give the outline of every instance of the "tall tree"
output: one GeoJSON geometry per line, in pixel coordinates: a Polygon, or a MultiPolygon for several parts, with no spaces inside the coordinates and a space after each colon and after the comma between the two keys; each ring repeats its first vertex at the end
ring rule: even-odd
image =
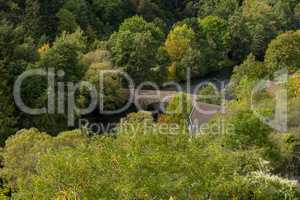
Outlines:
{"type": "MultiPolygon", "coordinates": [[[[61,36],[56,39],[51,48],[41,53],[41,57],[39,61],[27,67],[30,69],[41,69],[48,70],[52,68],[57,72],[61,69],[64,73],[64,77],[60,77],[60,81],[67,83],[68,82],[72,82],[76,83],[80,81],[86,70],[86,66],[79,60],[85,47],[84,37],[82,36],[82,32],[79,30],[74,33],[70,34],[64,32],[61,36]]],[[[28,78],[24,83],[22,89],[22,96],[26,104],[32,108],[38,108],[47,107],[48,99],[48,93],[51,91],[57,91],[57,86],[55,83],[55,88],[50,88],[47,82],[47,77],[33,76],[35,77],[28,78]]],[[[67,114],[65,109],[63,114],[49,113],[34,116],[24,113],[20,122],[25,128],[36,127],[42,130],[46,130],[52,134],[56,134],[60,131],[68,129],[67,118],[67,114]]]]}
{"type": "Polygon", "coordinates": [[[61,33],[64,31],[71,33],[75,32],[78,27],[76,20],[73,14],[69,11],[65,9],[61,9],[57,14],[58,20],[59,20],[58,25],[58,32],[61,33]]]}
{"type": "Polygon", "coordinates": [[[102,25],[101,30],[102,28],[101,33],[105,35],[112,33],[126,17],[128,17],[131,12],[130,13],[131,4],[130,0],[92,0],[91,3],[92,13],[93,11],[94,15],[97,19],[102,25]]]}
{"type": "Polygon", "coordinates": [[[228,56],[230,49],[231,38],[227,21],[219,17],[215,16],[208,16],[202,19],[199,19],[199,25],[201,30],[200,33],[202,37],[200,37],[200,46],[202,54],[206,57],[206,64],[210,71],[213,71],[221,69],[225,67],[228,67],[233,65],[232,61],[230,60],[228,56]]]}
{"type": "Polygon", "coordinates": [[[50,38],[48,39],[54,40],[56,36],[57,32],[58,21],[56,15],[59,10],[63,4],[63,0],[26,0],[26,5],[25,24],[27,31],[30,35],[31,36],[37,40],[39,40],[41,36],[45,35],[50,38]]]}
{"type": "Polygon", "coordinates": [[[186,25],[185,24],[181,26],[175,26],[173,30],[171,30],[171,31],[167,37],[165,44],[166,48],[167,51],[172,60],[175,61],[180,60],[186,52],[188,48],[190,48],[194,39],[195,39],[195,34],[193,30],[186,25]]]}
{"type": "Polygon", "coordinates": [[[7,74],[8,75],[5,71],[5,67],[3,62],[0,62],[0,125],[1,123],[0,130],[0,145],[3,145],[6,139],[11,135],[15,133],[17,125],[17,119],[15,115],[15,110],[11,94],[11,92],[7,83],[8,78],[7,74]]]}
{"type": "Polygon", "coordinates": [[[153,70],[156,66],[156,58],[158,50],[164,38],[164,34],[155,24],[146,22],[143,18],[135,16],[124,21],[120,27],[118,32],[116,32],[112,35],[110,39],[111,49],[113,56],[113,60],[116,66],[121,67],[127,72],[138,82],[151,79],[151,76],[149,76],[153,70]]]}
{"type": "Polygon", "coordinates": [[[199,3],[199,7],[198,16],[201,17],[205,17],[211,15],[213,15],[221,17],[225,19],[228,19],[231,15],[235,13],[235,12],[239,7],[239,0],[206,0],[204,1],[200,1],[199,3]]]}

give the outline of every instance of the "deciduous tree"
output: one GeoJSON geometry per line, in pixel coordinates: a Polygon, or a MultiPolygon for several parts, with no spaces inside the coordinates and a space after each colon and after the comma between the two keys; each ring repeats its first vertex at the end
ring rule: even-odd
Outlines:
{"type": "Polygon", "coordinates": [[[280,35],[270,43],[266,53],[265,59],[265,63],[267,68],[270,75],[276,71],[283,68],[287,68],[291,71],[299,70],[300,68],[300,33],[299,31],[293,32],[295,31],[290,31],[280,35]]]}
{"type": "Polygon", "coordinates": [[[117,66],[123,68],[127,72],[138,82],[152,79],[151,76],[153,70],[156,66],[157,53],[164,37],[164,35],[161,30],[152,23],[146,22],[143,18],[135,16],[124,21],[124,22],[120,27],[118,32],[116,32],[111,36],[110,41],[114,64],[117,66]]]}

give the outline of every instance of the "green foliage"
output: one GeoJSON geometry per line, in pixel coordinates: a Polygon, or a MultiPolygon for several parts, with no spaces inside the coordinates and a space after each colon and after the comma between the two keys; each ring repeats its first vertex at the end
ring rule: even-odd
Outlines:
{"type": "Polygon", "coordinates": [[[251,53],[244,62],[240,65],[235,67],[232,75],[231,80],[232,87],[235,87],[239,85],[242,79],[246,79],[244,78],[247,77],[247,79],[255,81],[263,78],[267,75],[267,70],[263,63],[259,61],[256,60],[255,55],[254,57],[251,53]]]}
{"type": "Polygon", "coordinates": [[[248,26],[247,19],[244,18],[240,12],[237,12],[229,18],[228,23],[229,29],[229,33],[231,37],[230,48],[229,56],[235,61],[238,63],[240,63],[248,56],[251,51],[251,47],[253,40],[251,33],[250,27],[248,26]]]}
{"type": "Polygon", "coordinates": [[[231,116],[227,122],[229,126],[231,126],[233,130],[233,132],[229,134],[227,139],[226,139],[229,146],[231,146],[235,148],[243,148],[241,149],[250,148],[256,146],[261,147],[267,145],[269,141],[269,136],[271,133],[271,128],[266,125],[257,118],[251,110],[242,110],[238,111],[231,116]]]}
{"type": "Polygon", "coordinates": [[[270,75],[276,71],[284,68],[288,68],[292,72],[299,69],[300,67],[299,63],[300,63],[300,31],[296,32],[290,31],[291,32],[287,32],[280,35],[270,43],[268,49],[266,53],[265,62],[267,68],[270,75]]]}
{"type": "Polygon", "coordinates": [[[4,160],[4,165],[6,166],[1,172],[1,177],[4,178],[9,187],[14,191],[15,191],[31,182],[33,177],[27,175],[34,175],[36,172],[36,166],[38,162],[41,155],[47,152],[49,148],[57,149],[62,148],[70,147],[74,147],[85,141],[85,136],[78,131],[69,132],[63,133],[57,137],[52,139],[50,136],[35,129],[31,129],[27,130],[22,130],[18,132],[13,136],[6,141],[6,147],[3,151],[2,155],[4,160]]]}
{"type": "Polygon", "coordinates": [[[187,69],[192,67],[195,73],[198,74],[200,70],[198,70],[199,63],[197,61],[199,60],[197,56],[199,56],[199,51],[194,50],[195,45],[196,33],[189,27],[185,24],[181,25],[176,25],[170,32],[165,42],[165,48],[170,58],[173,63],[169,68],[170,72],[174,66],[175,74],[171,75],[170,79],[185,80],[186,78],[187,69]]]}
{"type": "Polygon", "coordinates": [[[3,78],[4,73],[2,72],[3,66],[2,62],[1,64],[0,62],[0,125],[1,123],[0,130],[0,143],[4,145],[5,140],[16,131],[16,125],[15,109],[11,102],[12,102],[12,98],[11,100],[9,92],[6,87],[6,79],[5,75],[3,78]]]}
{"type": "Polygon", "coordinates": [[[300,113],[298,109],[300,105],[300,101],[299,97],[294,98],[290,97],[288,100],[288,128],[291,129],[299,128],[300,122],[300,113]]]}
{"type": "Polygon", "coordinates": [[[297,28],[299,25],[299,21],[300,23],[299,19],[300,15],[300,3],[299,3],[295,6],[294,11],[294,16],[297,20],[296,22],[297,24],[297,28]]]}
{"type": "Polygon", "coordinates": [[[147,112],[139,112],[135,113],[131,113],[127,115],[124,119],[122,119],[118,127],[117,132],[118,135],[138,135],[149,134],[154,130],[151,130],[151,127],[153,127],[154,121],[152,114],[153,113],[147,112]]]}
{"type": "Polygon", "coordinates": [[[155,19],[157,19],[157,17],[164,18],[165,18],[164,13],[164,12],[157,4],[150,0],[141,0],[139,1],[133,1],[135,12],[142,16],[145,19],[151,21],[155,19]]]}
{"type": "Polygon", "coordinates": [[[37,129],[31,129],[29,130],[23,130],[18,132],[17,134],[6,141],[6,148],[3,152],[4,165],[8,167],[1,172],[2,178],[3,176],[8,183],[8,186],[14,190],[18,189],[17,188],[18,184],[25,184],[29,181],[26,175],[34,172],[34,168],[36,164],[37,160],[38,153],[46,150],[45,147],[44,142],[49,139],[48,135],[44,133],[40,133],[37,129]]]}
{"type": "Polygon", "coordinates": [[[102,28],[101,32],[105,34],[108,34],[113,32],[119,25],[121,23],[128,17],[131,12],[130,7],[130,1],[126,0],[127,1],[119,0],[92,0],[91,7],[93,13],[96,18],[96,22],[100,23],[102,28]]]}
{"type": "MultiPolygon", "coordinates": [[[[122,86],[120,78],[118,72],[112,73],[107,73],[108,70],[113,70],[113,68],[111,60],[111,56],[110,52],[103,50],[96,50],[96,51],[85,54],[82,59],[84,64],[89,67],[84,76],[83,80],[88,82],[94,86],[95,86],[97,91],[103,95],[103,101],[101,100],[105,109],[116,109],[124,103],[124,95],[122,86]]],[[[86,87],[81,87],[81,106],[86,107],[89,102],[90,93],[90,89],[86,87]]]]}
{"type": "Polygon", "coordinates": [[[235,177],[234,181],[224,183],[223,187],[217,188],[215,189],[219,191],[215,197],[217,199],[251,199],[253,198],[259,200],[263,200],[267,199],[274,200],[280,200],[297,199],[299,194],[299,189],[295,181],[289,181],[277,176],[271,175],[267,173],[259,172],[254,172],[245,177],[235,177]]]}
{"type": "MultiPolygon", "coordinates": [[[[50,146],[41,145],[44,139],[26,141],[11,139],[5,150],[5,162],[9,160],[16,148],[26,146],[27,151],[19,152],[19,156],[26,154],[24,158],[27,163],[36,158],[34,171],[30,172],[26,170],[27,174],[23,179],[27,180],[26,184],[18,184],[18,191],[13,194],[13,198],[18,199],[36,198],[41,199],[57,198],[66,195],[70,195],[82,199],[126,199],[155,198],[168,199],[172,197],[180,199],[203,199],[224,195],[224,182],[229,183],[235,180],[237,176],[246,177],[250,173],[262,168],[258,156],[254,151],[235,151],[227,150],[205,137],[197,138],[192,140],[186,135],[173,136],[152,134],[129,136],[120,134],[115,140],[108,136],[101,136],[91,139],[87,144],[83,138],[74,142],[74,146],[61,145],[63,146],[52,145],[58,138],[48,138],[47,142],[50,146]],[[17,142],[21,146],[14,146],[17,142]],[[35,148],[39,145],[44,148],[35,148]],[[48,149],[44,153],[43,149],[48,149]],[[39,153],[34,153],[37,149],[39,153]]],[[[22,162],[18,166],[10,162],[14,166],[5,165],[3,171],[8,171],[14,168],[21,169],[24,164],[22,158],[22,162]]],[[[285,187],[279,185],[273,192],[278,192],[285,187]]],[[[23,133],[18,137],[25,137],[29,133],[23,133]]],[[[34,135],[34,138],[43,138],[43,136],[34,135]]],[[[18,174],[14,174],[17,178],[21,180],[18,174]]],[[[68,137],[76,133],[71,133],[68,137]]],[[[293,188],[291,192],[297,190],[293,188]]]]}
{"type": "Polygon", "coordinates": [[[1,187],[0,190],[0,200],[9,200],[10,192],[10,190],[9,189],[4,187],[5,188],[1,187]]]}
{"type": "Polygon", "coordinates": [[[130,124],[131,123],[135,125],[137,125],[141,123],[146,122],[152,124],[153,122],[153,118],[151,113],[149,112],[139,112],[137,113],[132,113],[128,115],[127,116],[124,120],[123,118],[123,122],[126,123],[130,124]]]}
{"type": "Polygon", "coordinates": [[[167,106],[166,111],[168,118],[168,122],[171,123],[175,123],[181,126],[182,127],[187,127],[185,126],[189,118],[191,112],[193,108],[192,101],[188,94],[183,93],[179,93],[181,94],[178,94],[169,101],[167,106]]]}
{"type": "Polygon", "coordinates": [[[84,39],[80,30],[75,31],[77,32],[71,34],[63,33],[61,37],[57,38],[52,47],[42,55],[40,60],[37,65],[42,68],[47,69],[54,68],[55,71],[62,70],[65,72],[64,80],[69,81],[79,81],[83,75],[85,71],[85,66],[80,61],[80,56],[85,47],[84,39]]]}
{"type": "Polygon", "coordinates": [[[13,102],[12,90],[15,79],[26,69],[28,63],[33,62],[37,59],[37,53],[35,52],[35,48],[31,39],[23,39],[24,30],[20,27],[15,28],[5,23],[0,26],[0,123],[2,124],[0,130],[0,143],[3,145],[8,136],[12,135],[16,130],[19,125],[17,122],[18,117],[15,106],[13,102]]]}
{"type": "Polygon", "coordinates": [[[233,14],[239,7],[239,1],[237,0],[209,0],[205,1],[200,1],[199,6],[198,16],[201,17],[205,17],[211,15],[219,16],[223,18],[227,18],[233,14]]]}
{"type": "Polygon", "coordinates": [[[203,85],[205,86],[201,87],[198,93],[199,96],[198,101],[205,103],[219,105],[223,104],[222,103],[222,98],[219,89],[211,85],[203,85]]]}
{"type": "Polygon", "coordinates": [[[232,85],[232,90],[233,88],[234,93],[238,100],[243,101],[245,103],[250,104],[253,88],[255,87],[256,81],[254,80],[252,80],[246,77],[245,77],[240,80],[240,81],[235,84],[237,85],[232,85]]]}
{"type": "MultiPolygon", "coordinates": [[[[300,0],[188,0],[182,1],[172,0],[7,0],[0,3],[0,145],[19,128],[37,127],[42,131],[35,129],[22,130],[8,139],[2,153],[3,160],[0,172],[3,183],[0,188],[0,199],[7,199],[11,190],[13,194],[12,199],[118,199],[126,200],[139,199],[225,199],[291,200],[300,198],[299,189],[295,183],[276,176],[295,176],[298,170],[294,152],[299,138],[299,108],[300,80],[297,74],[285,86],[288,91],[288,134],[279,134],[260,121],[250,109],[250,105],[255,107],[261,114],[269,116],[275,113],[275,99],[272,93],[278,89],[273,87],[252,96],[252,92],[257,81],[285,67],[294,72],[300,68],[300,31],[300,0]],[[138,83],[149,80],[160,84],[166,80],[185,80],[189,67],[194,79],[223,70],[229,71],[236,65],[230,82],[236,99],[228,102],[226,114],[217,116],[210,124],[216,125],[217,120],[223,121],[226,134],[219,136],[214,130],[196,137],[189,137],[185,126],[193,105],[187,94],[178,94],[167,105],[167,114],[161,115],[156,124],[151,113],[145,112],[129,114],[117,128],[113,136],[106,135],[89,138],[78,130],[62,133],[53,138],[41,130],[54,135],[67,128],[65,115],[49,115],[32,116],[20,112],[14,105],[12,94],[13,84],[17,77],[27,69],[64,70],[64,77],[56,77],[58,81],[77,83],[82,80],[90,82],[100,89],[99,82],[104,81],[104,108],[114,109],[125,103],[120,75],[108,74],[100,81],[99,73],[108,70],[126,71],[138,83]],[[180,129],[162,128],[173,123],[180,129]]],[[[52,88],[48,88],[46,77],[30,77],[23,83],[22,94],[25,104],[34,108],[41,108],[48,104],[47,95],[52,88]]],[[[89,88],[82,87],[76,94],[76,101],[84,108],[90,101],[89,88]]],[[[214,95],[213,87],[203,87],[200,95],[214,95]]],[[[220,104],[220,99],[216,97],[205,102],[220,104]]]]}
{"type": "Polygon", "coordinates": [[[280,31],[280,22],[275,13],[273,6],[269,4],[265,1],[255,0],[254,1],[250,0],[246,0],[243,2],[242,13],[243,17],[247,20],[247,26],[249,26],[249,30],[252,38],[251,51],[254,55],[260,58],[263,58],[264,53],[267,48],[268,44],[280,31]]]}
{"type": "Polygon", "coordinates": [[[95,19],[92,23],[91,14],[91,9],[88,2],[85,0],[66,0],[62,8],[72,13],[72,14],[75,18],[76,21],[84,31],[85,29],[86,31],[87,27],[88,27],[94,23],[94,26],[98,25],[97,22],[99,22],[95,19]]]}
{"type": "Polygon", "coordinates": [[[296,12],[294,9],[296,5],[297,2],[300,3],[297,1],[293,1],[295,0],[287,1],[279,0],[275,3],[274,8],[274,12],[278,19],[281,25],[281,28],[284,30],[290,30],[291,28],[296,29],[294,28],[299,28],[299,25],[297,24],[299,21],[295,15],[294,11],[295,12],[296,12]]]}
{"type": "Polygon", "coordinates": [[[113,60],[116,66],[121,67],[135,80],[139,82],[147,80],[151,80],[152,73],[156,66],[156,56],[159,48],[164,36],[162,32],[152,23],[147,23],[143,18],[135,16],[124,21],[120,27],[118,32],[116,32],[111,36],[110,41],[113,60]]]}
{"type": "Polygon", "coordinates": [[[75,32],[78,27],[77,23],[75,18],[71,12],[65,9],[61,9],[57,14],[58,19],[59,17],[58,32],[61,33],[64,31],[71,33],[75,32]]]}
{"type": "MultiPolygon", "coordinates": [[[[238,113],[240,122],[235,120],[235,127],[238,132],[233,141],[245,142],[246,134],[256,134],[252,142],[246,142],[247,150],[235,150],[224,147],[218,138],[202,135],[196,138],[191,138],[187,135],[159,134],[147,129],[140,130],[142,124],[146,123],[150,125],[154,122],[150,113],[137,113],[129,115],[123,122],[135,129],[118,132],[117,137],[105,136],[99,136],[92,138],[88,138],[79,131],[72,131],[64,133],[56,137],[50,137],[36,129],[24,130],[8,140],[3,152],[4,166],[1,170],[1,176],[13,189],[13,199],[20,199],[36,198],[41,199],[57,198],[104,199],[123,199],[156,198],[167,199],[171,197],[181,199],[191,198],[196,199],[222,199],[235,198],[240,199],[253,197],[263,200],[268,196],[274,199],[299,199],[299,189],[294,182],[269,174],[270,165],[254,147],[268,147],[266,130],[260,123],[252,123],[254,119],[249,111],[238,113]],[[145,134],[135,134],[141,132],[145,134]]],[[[282,146],[284,150],[289,148],[282,146]]]]}
{"type": "Polygon", "coordinates": [[[205,74],[206,76],[208,72],[211,72],[210,66],[206,66],[209,58],[198,48],[189,48],[186,52],[183,58],[177,63],[176,64],[177,68],[176,69],[177,75],[177,79],[180,80],[185,80],[187,75],[187,69],[190,69],[192,77],[205,77],[205,74]]]}
{"type": "Polygon", "coordinates": [[[26,68],[28,63],[36,61],[38,56],[35,50],[35,47],[31,38],[24,38],[24,31],[22,27],[18,27],[14,28],[14,27],[5,23],[0,26],[0,59],[3,64],[2,68],[4,69],[3,73],[7,75],[8,87],[10,88],[13,84],[14,81],[18,75],[22,74],[26,68]]]}
{"type": "Polygon", "coordinates": [[[228,48],[228,45],[230,41],[230,35],[229,35],[227,22],[221,18],[216,16],[209,16],[205,18],[200,20],[199,23],[202,29],[202,32],[205,36],[208,42],[210,47],[214,49],[224,49],[228,48]]]}
{"type": "Polygon", "coordinates": [[[222,68],[230,66],[230,61],[228,57],[229,48],[230,40],[231,40],[228,28],[227,22],[221,18],[216,16],[209,16],[199,20],[200,30],[201,28],[201,34],[205,37],[201,38],[202,48],[202,52],[206,57],[211,59],[206,61],[203,65],[207,65],[209,70],[212,71],[218,70],[222,68]]]}
{"type": "Polygon", "coordinates": [[[119,28],[119,32],[128,32],[126,31],[133,33],[142,33],[149,32],[152,36],[154,41],[152,42],[156,42],[158,46],[164,38],[164,34],[162,32],[154,23],[150,23],[146,21],[142,18],[137,16],[135,16],[125,20],[120,26],[119,28]]]}

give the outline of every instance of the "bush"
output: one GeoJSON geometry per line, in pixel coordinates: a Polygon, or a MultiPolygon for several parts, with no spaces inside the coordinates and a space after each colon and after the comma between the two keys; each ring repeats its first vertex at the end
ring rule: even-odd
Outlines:
{"type": "Polygon", "coordinates": [[[166,119],[161,121],[164,121],[170,123],[174,123],[179,125],[182,127],[187,127],[184,125],[186,125],[190,115],[193,107],[191,98],[190,98],[188,94],[182,93],[180,93],[178,94],[170,100],[167,106],[166,111],[167,116],[163,117],[166,119]]]}
{"type": "Polygon", "coordinates": [[[232,132],[228,135],[226,136],[227,144],[235,148],[240,148],[245,149],[250,148],[254,146],[259,147],[267,146],[269,143],[269,135],[271,134],[272,130],[268,125],[266,125],[257,118],[251,110],[245,109],[232,114],[229,118],[227,122],[229,126],[233,128],[232,132]]]}
{"type": "Polygon", "coordinates": [[[50,137],[49,135],[40,131],[36,129],[30,129],[28,130],[22,130],[7,140],[5,147],[2,154],[4,162],[4,167],[1,171],[1,176],[12,190],[15,191],[20,187],[27,184],[32,181],[32,177],[30,177],[36,173],[36,165],[39,160],[41,155],[47,152],[49,148],[59,149],[60,148],[70,147],[74,147],[85,141],[85,136],[79,131],[74,131],[62,133],[62,134],[55,138],[50,137]]]}
{"type": "Polygon", "coordinates": [[[203,86],[198,93],[199,97],[198,96],[198,100],[204,103],[206,103],[220,105],[222,104],[222,98],[219,89],[214,87],[215,86],[209,85],[205,85],[207,86],[203,86]]]}
{"type": "Polygon", "coordinates": [[[232,182],[226,182],[220,188],[216,188],[216,192],[213,194],[214,198],[213,199],[225,200],[228,199],[247,199],[264,200],[268,199],[273,200],[290,200],[299,198],[300,191],[296,181],[290,181],[277,176],[276,176],[261,172],[254,172],[246,176],[236,176],[232,182]]]}
{"type": "Polygon", "coordinates": [[[251,80],[258,80],[264,78],[265,75],[266,77],[266,68],[263,64],[262,62],[257,61],[254,55],[250,54],[244,62],[240,65],[235,67],[231,79],[231,83],[235,86],[239,85],[240,81],[244,78],[246,77],[251,80]]]}
{"type": "Polygon", "coordinates": [[[120,124],[118,128],[118,134],[134,134],[132,135],[141,134],[145,134],[147,129],[148,128],[152,128],[153,126],[154,120],[151,112],[139,112],[137,113],[132,113],[128,115],[127,116],[126,118],[122,119],[120,124]]]}

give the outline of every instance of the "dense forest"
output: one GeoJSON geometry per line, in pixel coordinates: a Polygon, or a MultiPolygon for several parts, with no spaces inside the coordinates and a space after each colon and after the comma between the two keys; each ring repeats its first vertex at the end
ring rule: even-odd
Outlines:
{"type": "MultiPolygon", "coordinates": [[[[83,200],[113,199],[122,200],[148,200],[152,199],[181,200],[189,199],[194,200],[293,200],[300,199],[300,186],[296,179],[300,176],[299,148],[300,144],[300,40],[300,0],[0,0],[0,142],[1,146],[0,199],[83,200]],[[123,89],[127,87],[118,75],[111,74],[102,79],[97,75],[99,71],[118,70],[125,72],[138,84],[148,81],[162,87],[168,81],[184,83],[190,71],[192,78],[203,79],[225,72],[231,72],[230,82],[225,91],[232,98],[223,100],[219,92],[216,96],[213,86],[202,87],[198,94],[201,101],[224,106],[227,112],[216,114],[208,123],[208,127],[222,127],[221,135],[218,128],[207,128],[204,133],[191,135],[186,126],[192,107],[189,95],[181,92],[169,102],[166,109],[169,113],[160,113],[157,117],[148,112],[131,113],[120,121],[112,133],[94,134],[88,130],[69,125],[67,112],[49,113],[34,115],[23,112],[16,103],[14,94],[15,82],[21,75],[30,70],[64,72],[57,76],[53,87],[48,86],[49,78],[42,76],[32,76],[21,83],[20,94],[26,106],[33,108],[41,108],[49,105],[49,94],[51,90],[64,89],[68,83],[90,82],[100,89],[99,82],[104,82],[104,108],[117,109],[127,101],[123,89]],[[266,117],[277,115],[277,94],[286,91],[286,109],[287,124],[284,129],[276,129],[260,119],[255,112],[266,117]],[[267,80],[270,86],[253,97],[253,90],[261,80],[267,80]],[[286,81],[277,83],[277,72],[287,70],[286,81]],[[176,124],[179,130],[167,129],[161,132],[161,125],[176,124]],[[210,99],[200,97],[204,95],[215,96],[210,99]],[[257,110],[253,111],[253,101],[257,110]],[[67,84],[62,86],[57,82],[67,84]]],[[[80,87],[74,94],[76,107],[85,108],[91,102],[90,87],[80,87]]],[[[53,97],[64,110],[71,109],[65,93],[65,98],[53,97]]],[[[81,116],[77,114],[74,120],[78,120],[81,116]]]]}

